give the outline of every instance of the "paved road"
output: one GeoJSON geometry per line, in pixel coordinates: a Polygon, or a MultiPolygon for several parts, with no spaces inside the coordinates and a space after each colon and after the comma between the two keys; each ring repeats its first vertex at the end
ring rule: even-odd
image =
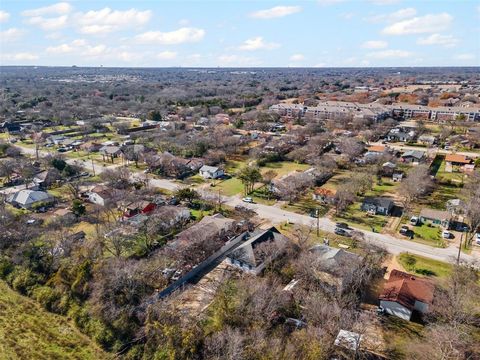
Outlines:
{"type": "Polygon", "coordinates": [[[400,144],[394,144],[390,143],[384,144],[380,142],[375,143],[371,143],[371,145],[378,145],[383,146],[385,145],[393,149],[398,150],[413,150],[426,151],[433,154],[437,153],[440,154],[455,154],[467,156],[473,158],[479,157],[480,153],[459,151],[459,152],[448,150],[436,148],[419,147],[400,144]]]}
{"type": "MultiPolygon", "coordinates": [[[[398,254],[402,252],[408,252],[437,260],[451,262],[455,261],[458,253],[458,248],[453,247],[441,248],[436,248],[426,245],[406,240],[403,240],[389,235],[370,232],[370,231],[359,230],[364,234],[365,240],[377,245],[384,247],[387,251],[393,254],[398,254]]],[[[278,207],[261,204],[245,204],[238,195],[229,197],[222,197],[227,205],[233,207],[240,205],[246,206],[256,211],[259,217],[271,222],[273,224],[278,224],[287,222],[309,226],[316,226],[316,220],[308,216],[284,210],[278,207]]],[[[149,186],[170,190],[173,191],[181,187],[181,185],[169,179],[149,179],[149,186]]],[[[335,226],[335,222],[325,217],[319,218],[319,227],[324,231],[333,233],[335,226]]],[[[466,261],[471,262],[479,262],[480,260],[477,254],[470,255],[462,253],[461,258],[466,261]]],[[[91,165],[87,162],[79,161],[72,159],[66,161],[70,163],[84,164],[85,169],[91,171],[91,165]]],[[[96,173],[100,173],[107,169],[121,166],[119,165],[111,165],[109,166],[95,166],[96,173]]],[[[34,149],[26,148],[21,148],[26,154],[35,155],[34,149]]],[[[133,178],[145,178],[145,174],[139,172],[132,175],[133,178]]],[[[44,156],[45,152],[41,151],[39,156],[44,156]]]]}
{"type": "MultiPolygon", "coordinates": [[[[377,245],[383,247],[389,252],[396,255],[403,252],[408,252],[437,260],[451,262],[455,261],[458,253],[458,248],[453,247],[443,248],[437,248],[422,244],[406,240],[399,239],[390,235],[375,233],[368,231],[360,230],[364,235],[365,240],[377,245]]],[[[308,216],[287,211],[277,207],[260,204],[250,204],[246,205],[240,198],[234,197],[228,197],[226,203],[229,206],[243,205],[255,210],[260,217],[268,220],[275,224],[284,223],[288,221],[291,223],[316,227],[316,220],[308,216]]],[[[319,227],[323,230],[329,232],[333,232],[335,228],[335,222],[325,217],[319,218],[319,227]]],[[[466,261],[472,262],[480,260],[477,256],[462,253],[460,258],[466,261]]]]}

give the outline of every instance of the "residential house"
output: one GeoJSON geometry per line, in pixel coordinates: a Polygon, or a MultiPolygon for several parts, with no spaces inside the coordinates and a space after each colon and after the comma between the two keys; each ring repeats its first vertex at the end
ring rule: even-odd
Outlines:
{"type": "Polygon", "coordinates": [[[44,191],[40,191],[24,189],[12,194],[7,197],[7,201],[11,204],[16,207],[27,209],[37,208],[43,206],[48,206],[54,203],[54,197],[44,191]]]}
{"type": "Polygon", "coordinates": [[[438,138],[432,135],[422,135],[418,138],[417,142],[421,144],[428,145],[432,145],[436,144],[438,138]]]}
{"type": "Polygon", "coordinates": [[[388,141],[401,142],[409,142],[415,139],[415,131],[407,129],[400,128],[397,128],[390,130],[386,137],[388,141]]]}
{"type": "Polygon", "coordinates": [[[313,196],[312,195],[313,199],[314,200],[327,204],[333,203],[336,194],[336,190],[332,189],[329,189],[321,187],[318,187],[314,189],[313,196]]]}
{"type": "Polygon", "coordinates": [[[268,228],[270,229],[252,233],[251,237],[229,254],[226,256],[227,263],[238,268],[247,273],[258,275],[263,271],[268,263],[272,261],[283,252],[283,250],[290,240],[279,232],[275,227],[268,228]]]}
{"type": "Polygon", "coordinates": [[[394,202],[391,199],[383,197],[366,197],[363,201],[361,208],[362,210],[367,212],[371,214],[390,215],[394,206],[394,202]]]}
{"type": "Polygon", "coordinates": [[[119,146],[113,145],[105,145],[107,146],[102,146],[99,150],[99,152],[102,156],[104,162],[108,160],[109,160],[113,163],[115,158],[119,157],[122,153],[121,149],[119,146]]]}
{"type": "Polygon", "coordinates": [[[423,208],[420,213],[419,216],[420,221],[425,224],[439,225],[446,229],[450,228],[452,220],[452,216],[450,212],[427,208],[423,208]]]}
{"type": "Polygon", "coordinates": [[[392,175],[392,180],[395,182],[400,182],[402,181],[404,176],[403,172],[394,172],[392,175]]]}
{"type": "Polygon", "coordinates": [[[98,143],[92,142],[88,142],[80,145],[80,149],[89,152],[98,152],[102,147],[102,145],[98,143]]]}
{"type": "Polygon", "coordinates": [[[396,167],[397,167],[396,164],[393,163],[388,161],[382,164],[382,175],[385,176],[392,176],[395,171],[396,167]]]}
{"type": "Polygon", "coordinates": [[[214,166],[203,165],[199,170],[199,174],[205,179],[216,179],[221,177],[224,176],[224,170],[214,166]]]}
{"type": "Polygon", "coordinates": [[[462,172],[473,172],[474,168],[474,166],[472,163],[472,159],[464,155],[456,154],[447,154],[445,158],[445,172],[453,172],[456,170],[458,170],[462,172]]]}
{"type": "Polygon", "coordinates": [[[194,241],[191,239],[203,239],[212,238],[225,235],[233,229],[235,224],[235,220],[225,217],[221,214],[215,214],[215,215],[203,217],[199,222],[185,230],[176,235],[176,242],[189,242],[194,241]]]}
{"type": "Polygon", "coordinates": [[[425,160],[425,152],[417,150],[408,150],[410,151],[406,151],[402,156],[401,154],[401,161],[408,163],[416,164],[420,163],[425,160]]]}
{"type": "Polygon", "coordinates": [[[46,189],[53,185],[54,183],[60,179],[60,175],[58,171],[55,169],[48,169],[36,174],[33,178],[33,182],[39,187],[43,189],[46,189]]]}
{"type": "Polygon", "coordinates": [[[398,270],[392,270],[390,276],[383,289],[379,297],[380,303],[380,307],[384,309],[387,313],[401,318],[405,320],[410,320],[414,311],[416,311],[422,314],[426,313],[433,300],[434,290],[434,285],[429,281],[423,278],[419,278],[398,270]]]}
{"type": "Polygon", "coordinates": [[[381,154],[385,152],[387,148],[383,145],[372,145],[367,148],[367,152],[376,153],[381,154]]]}
{"type": "Polygon", "coordinates": [[[360,261],[360,257],[354,253],[338,248],[334,248],[327,245],[314,245],[309,251],[313,254],[315,254],[318,260],[322,262],[326,267],[332,269],[340,269],[343,265],[348,264],[352,265],[360,261]]]}
{"type": "Polygon", "coordinates": [[[156,209],[156,204],[152,202],[143,200],[139,200],[141,201],[129,202],[123,202],[123,204],[120,204],[120,208],[123,213],[123,217],[129,218],[135,215],[140,214],[147,214],[151,212],[156,209]]]}
{"type": "Polygon", "coordinates": [[[98,185],[94,187],[89,191],[87,193],[88,200],[92,203],[99,205],[104,206],[111,202],[113,199],[114,195],[114,191],[104,185],[98,185]]]}

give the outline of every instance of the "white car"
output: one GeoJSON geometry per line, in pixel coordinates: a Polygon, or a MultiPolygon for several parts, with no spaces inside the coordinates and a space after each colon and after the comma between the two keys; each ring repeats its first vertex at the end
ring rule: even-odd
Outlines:
{"type": "Polygon", "coordinates": [[[410,220],[410,224],[414,226],[418,225],[419,221],[419,218],[415,216],[412,216],[410,220]]]}
{"type": "Polygon", "coordinates": [[[478,233],[476,233],[475,240],[478,245],[480,245],[480,232],[478,233]]]}
{"type": "Polygon", "coordinates": [[[245,197],[241,200],[244,202],[248,203],[252,203],[254,202],[252,198],[250,197],[245,197]]]}
{"type": "Polygon", "coordinates": [[[443,230],[442,233],[442,238],[446,239],[450,239],[452,237],[452,233],[447,230],[443,230]]]}

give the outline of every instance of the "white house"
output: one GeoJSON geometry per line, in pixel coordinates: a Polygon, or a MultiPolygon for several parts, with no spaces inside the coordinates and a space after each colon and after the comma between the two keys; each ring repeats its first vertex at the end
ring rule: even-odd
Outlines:
{"type": "Polygon", "coordinates": [[[217,167],[205,165],[204,165],[200,168],[199,173],[203,178],[208,179],[216,179],[220,177],[224,176],[224,170],[217,167]]]}
{"type": "Polygon", "coordinates": [[[87,192],[88,200],[92,203],[99,205],[104,206],[112,199],[113,195],[113,191],[105,186],[103,185],[96,185],[91,191],[87,192]]]}
{"type": "Polygon", "coordinates": [[[379,297],[380,303],[380,307],[384,309],[388,314],[396,316],[409,321],[414,310],[422,314],[428,311],[428,306],[432,303],[434,290],[433,284],[427,280],[415,277],[410,274],[397,270],[392,270],[389,279],[385,284],[382,292],[379,297]]]}

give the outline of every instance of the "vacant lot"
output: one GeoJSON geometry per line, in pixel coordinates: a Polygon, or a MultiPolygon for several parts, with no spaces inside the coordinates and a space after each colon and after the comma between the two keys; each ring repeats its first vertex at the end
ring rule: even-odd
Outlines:
{"type": "Polygon", "coordinates": [[[96,347],[90,340],[79,332],[64,318],[47,312],[32,300],[19,295],[9,288],[4,282],[0,280],[0,359],[83,359],[108,359],[107,355],[96,347]]]}
{"type": "Polygon", "coordinates": [[[432,276],[443,278],[449,277],[452,273],[453,267],[452,265],[447,263],[427,258],[420,256],[407,253],[402,253],[397,258],[400,264],[409,272],[414,273],[419,275],[432,276]]]}

